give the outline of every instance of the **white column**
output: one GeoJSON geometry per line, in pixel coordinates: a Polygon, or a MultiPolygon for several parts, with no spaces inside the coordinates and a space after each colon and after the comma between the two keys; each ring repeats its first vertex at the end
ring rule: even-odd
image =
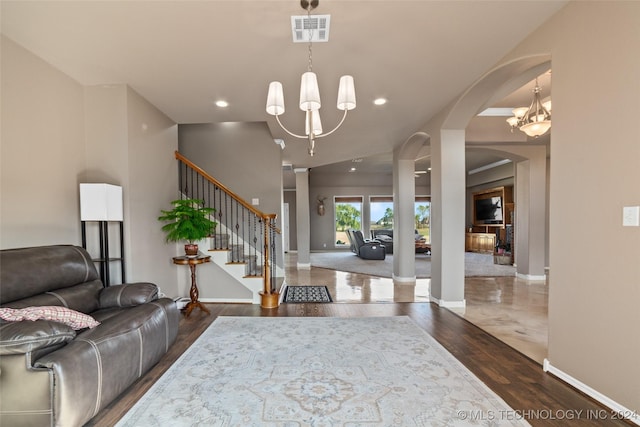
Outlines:
{"type": "Polygon", "coordinates": [[[464,307],[464,274],[465,202],[465,130],[441,130],[438,135],[432,135],[431,140],[432,163],[431,177],[432,201],[431,206],[432,234],[431,238],[432,246],[432,257],[431,300],[441,306],[448,307],[464,307]]]}
{"type": "Polygon", "coordinates": [[[415,180],[414,176],[415,166],[415,160],[399,160],[394,152],[393,179],[394,227],[393,236],[393,282],[404,282],[415,283],[416,279],[415,270],[415,247],[414,230],[415,216],[414,212],[415,198],[415,180]]]}
{"type": "Polygon", "coordinates": [[[545,259],[546,201],[546,155],[542,153],[531,157],[528,161],[517,162],[516,167],[515,230],[515,254],[516,276],[528,280],[545,280],[545,259]]]}

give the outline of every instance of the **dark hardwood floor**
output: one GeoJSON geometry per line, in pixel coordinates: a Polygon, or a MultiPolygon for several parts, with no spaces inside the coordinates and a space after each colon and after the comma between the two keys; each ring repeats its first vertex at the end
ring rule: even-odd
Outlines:
{"type": "Polygon", "coordinates": [[[624,421],[612,419],[610,411],[580,392],[543,371],[540,365],[452,312],[430,303],[413,302],[409,303],[395,303],[283,304],[276,309],[262,309],[258,306],[246,304],[206,304],[212,315],[195,310],[189,318],[182,318],[177,341],[157,365],[118,399],[98,414],[87,426],[113,426],[172,364],[218,316],[313,317],[330,317],[409,316],[441,344],[517,412],[506,417],[523,416],[532,426],[614,426],[634,425],[624,421]]]}

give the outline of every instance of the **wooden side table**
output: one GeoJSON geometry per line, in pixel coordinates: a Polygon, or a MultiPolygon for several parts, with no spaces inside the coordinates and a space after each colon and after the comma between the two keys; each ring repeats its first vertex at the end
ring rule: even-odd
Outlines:
{"type": "Polygon", "coordinates": [[[424,253],[428,252],[430,255],[431,251],[431,245],[430,243],[426,243],[426,239],[415,240],[415,252],[418,253],[424,253]]]}
{"type": "Polygon", "coordinates": [[[205,263],[210,262],[212,256],[204,255],[199,255],[195,257],[180,256],[173,258],[173,263],[179,265],[188,265],[190,269],[191,275],[190,301],[185,308],[185,316],[189,317],[193,309],[197,307],[208,314],[210,314],[210,312],[203,304],[198,301],[199,292],[197,287],[196,278],[196,266],[205,263]]]}

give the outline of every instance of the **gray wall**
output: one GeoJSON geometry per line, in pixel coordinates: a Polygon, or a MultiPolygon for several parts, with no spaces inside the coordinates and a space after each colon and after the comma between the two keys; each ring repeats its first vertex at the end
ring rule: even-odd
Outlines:
{"type": "Polygon", "coordinates": [[[79,182],[104,182],[123,186],[127,281],[149,281],[157,283],[168,296],[178,295],[177,270],[171,263],[171,257],[175,255],[175,245],[166,245],[156,218],[160,208],[167,205],[175,190],[177,175],[173,153],[177,147],[177,126],[154,107],[125,85],[112,85],[84,87],[39,58],[2,36],[2,190],[0,196],[2,217],[0,223],[0,247],[7,248],[55,244],[80,244],[79,182]]]}
{"type": "Polygon", "coordinates": [[[86,162],[83,116],[84,112],[84,93],[81,85],[2,35],[1,87],[2,99],[1,153],[0,230],[0,247],[9,248],[63,243],[80,244],[79,184],[82,180],[86,162]]]}
{"type": "Polygon", "coordinates": [[[640,114],[639,94],[640,58],[636,53],[640,50],[640,2],[606,2],[571,2],[503,59],[502,63],[534,54],[551,53],[553,76],[553,123],[551,139],[549,224],[549,363],[564,374],[631,410],[640,408],[640,338],[632,331],[640,322],[640,262],[640,227],[622,227],[622,207],[640,205],[640,136],[637,119],[640,114]]]}
{"type": "MultiPolygon", "coordinates": [[[[262,122],[241,123],[187,124],[179,126],[178,136],[180,152],[249,203],[255,198],[259,198],[259,205],[254,206],[263,212],[280,214],[282,201],[282,182],[281,149],[274,143],[266,123],[262,122]]],[[[281,218],[277,217],[277,223],[279,227],[281,218]]]]}

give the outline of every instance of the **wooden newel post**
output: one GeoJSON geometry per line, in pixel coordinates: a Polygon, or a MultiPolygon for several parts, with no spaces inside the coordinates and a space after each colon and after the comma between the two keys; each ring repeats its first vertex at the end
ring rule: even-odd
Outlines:
{"type": "Polygon", "coordinates": [[[261,297],[261,308],[277,308],[279,304],[279,293],[275,291],[272,284],[271,277],[270,254],[270,243],[269,232],[273,226],[271,222],[276,216],[275,214],[271,214],[264,217],[265,222],[263,239],[264,243],[263,256],[264,260],[263,273],[264,290],[260,293],[261,297]]]}

